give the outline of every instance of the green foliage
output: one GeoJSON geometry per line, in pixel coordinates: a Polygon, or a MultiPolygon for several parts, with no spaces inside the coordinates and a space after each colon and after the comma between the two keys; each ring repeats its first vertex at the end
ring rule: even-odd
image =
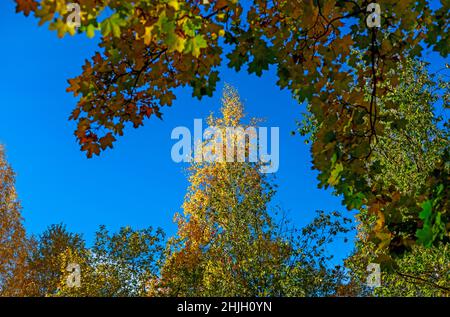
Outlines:
{"type": "Polygon", "coordinates": [[[160,228],[154,232],[151,228],[139,230],[133,230],[129,227],[122,227],[118,233],[110,234],[102,225],[97,232],[93,247],[81,252],[71,249],[66,250],[60,257],[59,268],[59,284],[58,291],[54,296],[80,296],[113,297],[145,296],[149,282],[155,277],[158,272],[164,246],[163,242],[164,234],[160,228]],[[68,273],[66,269],[69,263],[78,263],[81,267],[81,284],[79,288],[70,286],[66,284],[68,273]]]}
{"type": "Polygon", "coordinates": [[[143,296],[146,292],[147,282],[153,278],[158,271],[162,254],[164,233],[160,230],[154,232],[151,228],[133,231],[130,227],[121,228],[118,233],[109,234],[105,227],[101,226],[97,232],[94,244],[91,248],[86,247],[85,242],[80,235],[68,232],[64,225],[52,225],[42,234],[36,238],[36,242],[27,263],[28,274],[30,281],[29,286],[24,290],[26,296],[109,296],[143,296]],[[66,268],[72,263],[80,265],[81,271],[81,282],[80,287],[74,287],[66,284],[69,273],[66,268]]]}
{"type": "Polygon", "coordinates": [[[374,290],[374,295],[379,296],[414,296],[418,297],[429,296],[437,297],[446,296],[450,296],[450,250],[448,244],[439,244],[434,248],[428,248],[421,246],[414,246],[410,252],[403,255],[396,262],[396,266],[390,271],[382,272],[382,287],[378,288],[374,290]]]}
{"type": "MultiPolygon", "coordinates": [[[[393,88],[388,80],[385,84],[389,88],[385,95],[378,99],[377,129],[382,132],[376,135],[370,148],[355,142],[351,155],[346,158],[341,138],[331,133],[323,134],[321,129],[325,129],[314,112],[314,105],[310,104],[308,108],[309,112],[299,124],[299,132],[313,143],[313,159],[316,145],[321,142],[328,144],[320,151],[327,151],[330,147],[334,148],[329,164],[331,172],[319,174],[320,185],[325,187],[332,186],[337,194],[341,194],[348,209],[356,209],[374,215],[378,220],[369,231],[370,239],[377,243],[379,247],[389,247],[391,252],[400,252],[414,243],[417,238],[419,243],[430,246],[437,241],[449,241],[448,233],[450,218],[448,206],[449,139],[448,123],[444,121],[445,112],[448,107],[449,87],[447,82],[427,72],[426,64],[408,59],[405,63],[399,64],[396,71],[400,82],[393,88]],[[368,155],[360,160],[356,158],[370,149],[368,155]],[[349,161],[356,169],[347,169],[349,161]]],[[[361,120],[359,110],[354,110],[351,115],[354,120],[361,120]]],[[[343,127],[350,134],[355,127],[352,122],[343,127]]],[[[371,99],[370,92],[366,88],[365,97],[371,99]]]]}
{"type": "Polygon", "coordinates": [[[441,183],[436,190],[436,198],[431,201],[429,200],[425,201],[421,204],[422,210],[419,215],[419,217],[423,222],[422,228],[417,230],[416,235],[421,243],[426,246],[430,247],[434,241],[442,241],[446,233],[445,223],[442,220],[442,213],[438,211],[434,213],[433,209],[439,208],[439,203],[442,198],[443,191],[444,187],[441,183]]]}
{"type": "Polygon", "coordinates": [[[340,289],[341,295],[362,296],[393,297],[435,297],[450,296],[450,254],[449,245],[440,243],[436,244],[433,248],[417,245],[412,246],[411,251],[395,257],[395,261],[381,266],[381,287],[371,288],[366,285],[366,280],[368,275],[367,266],[370,263],[378,263],[384,256],[377,253],[375,245],[370,242],[359,243],[358,251],[350,258],[346,262],[346,266],[349,271],[350,282],[340,289]]]}

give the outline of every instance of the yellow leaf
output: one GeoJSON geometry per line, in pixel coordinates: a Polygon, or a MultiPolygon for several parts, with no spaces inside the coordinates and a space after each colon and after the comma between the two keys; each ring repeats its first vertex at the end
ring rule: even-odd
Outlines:
{"type": "Polygon", "coordinates": [[[152,32],[153,26],[149,26],[151,27],[145,27],[144,41],[145,45],[149,45],[152,39],[152,32]]]}
{"type": "Polygon", "coordinates": [[[176,0],[171,0],[168,2],[169,6],[170,6],[176,10],[179,10],[179,2],[176,0]]]}

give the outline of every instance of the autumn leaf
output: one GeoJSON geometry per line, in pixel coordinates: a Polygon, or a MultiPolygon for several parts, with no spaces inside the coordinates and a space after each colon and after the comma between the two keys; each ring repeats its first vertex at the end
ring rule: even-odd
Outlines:
{"type": "Polygon", "coordinates": [[[16,13],[23,12],[25,16],[27,16],[32,12],[36,11],[38,7],[39,3],[35,0],[17,0],[16,3],[16,13]]]}
{"type": "Polygon", "coordinates": [[[209,47],[206,41],[203,36],[204,35],[196,35],[195,37],[186,41],[185,49],[184,52],[186,53],[190,53],[195,57],[199,57],[200,53],[201,53],[201,49],[209,47]]]}

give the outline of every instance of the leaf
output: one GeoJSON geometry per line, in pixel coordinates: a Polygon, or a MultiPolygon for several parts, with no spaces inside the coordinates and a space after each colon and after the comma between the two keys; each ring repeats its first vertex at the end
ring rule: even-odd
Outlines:
{"type": "Polygon", "coordinates": [[[126,21],[121,18],[119,14],[115,13],[108,18],[101,22],[100,26],[101,30],[103,36],[107,36],[111,33],[112,33],[114,37],[120,37],[121,35],[121,27],[123,27],[127,25],[126,21]]]}
{"type": "Polygon", "coordinates": [[[112,148],[113,148],[113,142],[117,141],[116,140],[112,133],[107,133],[104,137],[100,138],[99,142],[100,142],[101,149],[103,150],[109,147],[112,148]]]}
{"type": "Polygon", "coordinates": [[[258,76],[261,76],[263,70],[268,70],[270,65],[275,62],[275,55],[273,51],[273,48],[269,48],[264,41],[259,41],[257,45],[252,49],[253,59],[249,64],[248,73],[254,73],[258,76]]]}
{"type": "Polygon", "coordinates": [[[422,228],[416,231],[416,236],[421,244],[427,247],[431,246],[435,240],[439,239],[443,239],[446,230],[445,228],[445,224],[442,220],[442,214],[439,212],[433,213],[432,209],[433,209],[431,200],[427,200],[421,204],[422,210],[419,216],[424,222],[422,228]]]}
{"type": "Polygon", "coordinates": [[[422,229],[418,229],[416,233],[416,236],[421,244],[422,244],[426,247],[430,247],[432,245],[433,239],[433,234],[432,229],[429,224],[425,224],[422,229]]]}
{"type": "Polygon", "coordinates": [[[150,27],[145,27],[145,33],[143,37],[144,38],[144,42],[147,46],[148,45],[151,43],[153,37],[152,34],[153,26],[148,26],[150,27]]]}
{"type": "Polygon", "coordinates": [[[419,215],[419,218],[425,221],[429,221],[430,217],[431,219],[432,211],[432,203],[430,200],[426,200],[428,201],[425,201],[421,204],[422,210],[419,215]]]}
{"type": "Polygon", "coordinates": [[[180,6],[178,0],[169,0],[168,2],[169,6],[170,6],[177,11],[178,9],[179,11],[180,6]]]}
{"type": "Polygon", "coordinates": [[[49,25],[49,29],[52,30],[57,31],[57,34],[59,38],[63,38],[67,32],[69,32],[71,29],[67,24],[60,19],[58,19],[54,22],[53,22],[49,25]]]}
{"type": "Polygon", "coordinates": [[[177,51],[181,53],[184,49],[185,47],[186,39],[180,36],[179,36],[175,33],[171,33],[167,35],[166,42],[169,48],[169,51],[177,51]]]}
{"type": "Polygon", "coordinates": [[[330,176],[328,180],[328,183],[333,186],[337,184],[339,181],[339,177],[342,171],[343,171],[343,167],[342,163],[337,163],[332,171],[330,176]]]}
{"type": "Polygon", "coordinates": [[[34,0],[16,0],[16,13],[23,12],[25,16],[27,16],[32,12],[36,11],[38,6],[38,2],[34,0]]]}
{"type": "Polygon", "coordinates": [[[95,35],[95,31],[96,29],[94,25],[93,24],[89,24],[86,29],[86,34],[88,38],[93,38],[95,35]]]}
{"type": "Polygon", "coordinates": [[[193,56],[197,58],[200,54],[201,53],[201,49],[209,47],[206,41],[203,36],[204,35],[197,35],[192,39],[186,40],[185,53],[192,53],[193,56]]]}

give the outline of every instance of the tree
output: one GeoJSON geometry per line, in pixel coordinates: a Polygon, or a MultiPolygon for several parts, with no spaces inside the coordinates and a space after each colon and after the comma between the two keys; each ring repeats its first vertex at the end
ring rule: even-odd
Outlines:
{"type": "Polygon", "coordinates": [[[49,226],[43,233],[36,238],[36,244],[28,261],[33,283],[26,296],[36,296],[40,297],[47,296],[53,296],[58,292],[59,286],[59,282],[61,278],[61,256],[67,252],[82,254],[86,251],[85,243],[81,235],[72,233],[67,230],[65,225],[61,224],[49,226]]]}
{"type": "Polygon", "coordinates": [[[107,297],[121,297],[144,296],[149,286],[149,282],[154,279],[159,270],[162,259],[164,246],[163,244],[164,234],[161,229],[155,231],[151,228],[136,230],[126,227],[121,228],[118,233],[110,234],[102,225],[97,232],[94,244],[92,248],[76,252],[68,248],[60,257],[59,267],[60,277],[58,281],[58,291],[54,296],[84,296],[107,297]],[[66,268],[72,263],[79,265],[81,270],[80,287],[75,287],[67,283],[70,273],[66,268]]]}
{"type": "Polygon", "coordinates": [[[450,16],[447,1],[434,11],[426,1],[384,1],[382,11],[383,18],[380,29],[367,27],[367,6],[371,1],[279,1],[255,0],[245,6],[236,0],[216,0],[204,5],[197,1],[162,0],[114,1],[75,1],[80,7],[80,28],[68,23],[74,12],[67,9],[67,0],[16,0],[18,12],[33,13],[41,24],[50,22],[49,29],[57,31],[60,38],[66,34],[85,33],[91,38],[100,30],[102,53],[97,52],[91,62],[86,62],[81,76],[71,80],[69,91],[82,96],[71,118],[78,121],[77,138],[88,155],[96,154],[111,145],[117,135],[121,135],[125,124],[130,122],[136,127],[141,125],[145,117],[160,116],[160,107],[171,104],[175,96],[172,91],[177,87],[187,85],[193,87],[193,96],[211,95],[219,78],[217,68],[222,60],[222,37],[232,52],[227,54],[228,66],[239,70],[247,64],[249,73],[260,75],[272,65],[277,66],[280,87],[290,89],[301,101],[308,97],[324,114],[329,101],[341,99],[354,107],[358,104],[370,112],[370,128],[374,130],[374,97],[383,95],[384,89],[376,86],[400,58],[407,53],[415,56],[421,53],[420,41],[424,41],[443,56],[447,56],[448,20],[450,16]],[[356,93],[345,94],[353,83],[365,88],[367,79],[372,79],[374,92],[370,104],[359,98],[356,93]],[[365,68],[356,73],[356,61],[348,56],[352,46],[364,52],[365,68]],[[98,125],[106,129],[102,136],[97,129],[98,125]],[[348,70],[340,69],[342,64],[348,65],[348,70]]]}
{"type": "Polygon", "coordinates": [[[294,234],[283,234],[291,247],[290,259],[285,267],[280,269],[287,271],[283,283],[283,291],[278,294],[281,296],[304,296],[308,297],[317,296],[335,296],[340,287],[345,283],[347,277],[343,268],[339,265],[334,266],[329,262],[334,257],[328,251],[330,244],[338,238],[342,238],[343,242],[347,243],[347,238],[340,236],[348,233],[351,228],[349,225],[353,221],[344,217],[338,212],[334,211],[330,213],[322,211],[316,211],[317,215],[311,222],[299,231],[294,228],[294,234]]]}
{"type": "MultiPolygon", "coordinates": [[[[236,91],[228,85],[224,90],[222,102],[221,117],[217,118],[211,115],[208,119],[208,126],[215,127],[217,135],[207,139],[203,145],[205,153],[213,152],[217,160],[196,162],[191,164],[189,178],[190,186],[183,205],[183,214],[177,214],[175,218],[178,226],[177,236],[169,240],[166,259],[161,271],[161,275],[152,285],[151,295],[192,296],[317,296],[329,294],[334,290],[339,277],[336,273],[327,267],[324,245],[332,241],[336,235],[347,230],[340,222],[328,215],[321,213],[314,223],[304,229],[301,237],[291,228],[287,228],[283,217],[280,225],[270,212],[269,203],[275,192],[275,188],[268,175],[260,171],[261,163],[249,161],[251,141],[247,141],[244,134],[227,134],[227,128],[242,128],[243,132],[258,120],[252,119],[250,124],[244,124],[243,106],[236,91]],[[245,148],[246,160],[239,161],[234,143],[245,148]],[[234,160],[226,162],[219,158],[228,154],[229,148],[234,160]]],[[[335,218],[341,217],[336,213],[335,218]]]]}
{"type": "Polygon", "coordinates": [[[0,145],[0,296],[23,296],[29,281],[28,276],[27,263],[26,261],[31,243],[26,236],[21,213],[21,206],[16,194],[15,183],[15,175],[12,169],[7,162],[5,156],[4,148],[0,145]]]}
{"type": "Polygon", "coordinates": [[[66,226],[62,224],[48,226],[47,230],[36,238],[33,250],[26,260],[29,278],[29,284],[23,291],[25,296],[53,297],[62,296],[83,296],[108,297],[119,296],[124,297],[145,295],[148,282],[152,280],[159,271],[160,262],[162,261],[164,234],[160,228],[154,232],[152,228],[134,230],[129,227],[122,227],[118,233],[110,234],[103,225],[97,231],[93,246],[88,248],[81,235],[67,231],[66,226]],[[70,282],[74,273],[80,274],[80,286],[70,282]],[[79,268],[79,272],[74,271],[75,266],[79,268]]]}

